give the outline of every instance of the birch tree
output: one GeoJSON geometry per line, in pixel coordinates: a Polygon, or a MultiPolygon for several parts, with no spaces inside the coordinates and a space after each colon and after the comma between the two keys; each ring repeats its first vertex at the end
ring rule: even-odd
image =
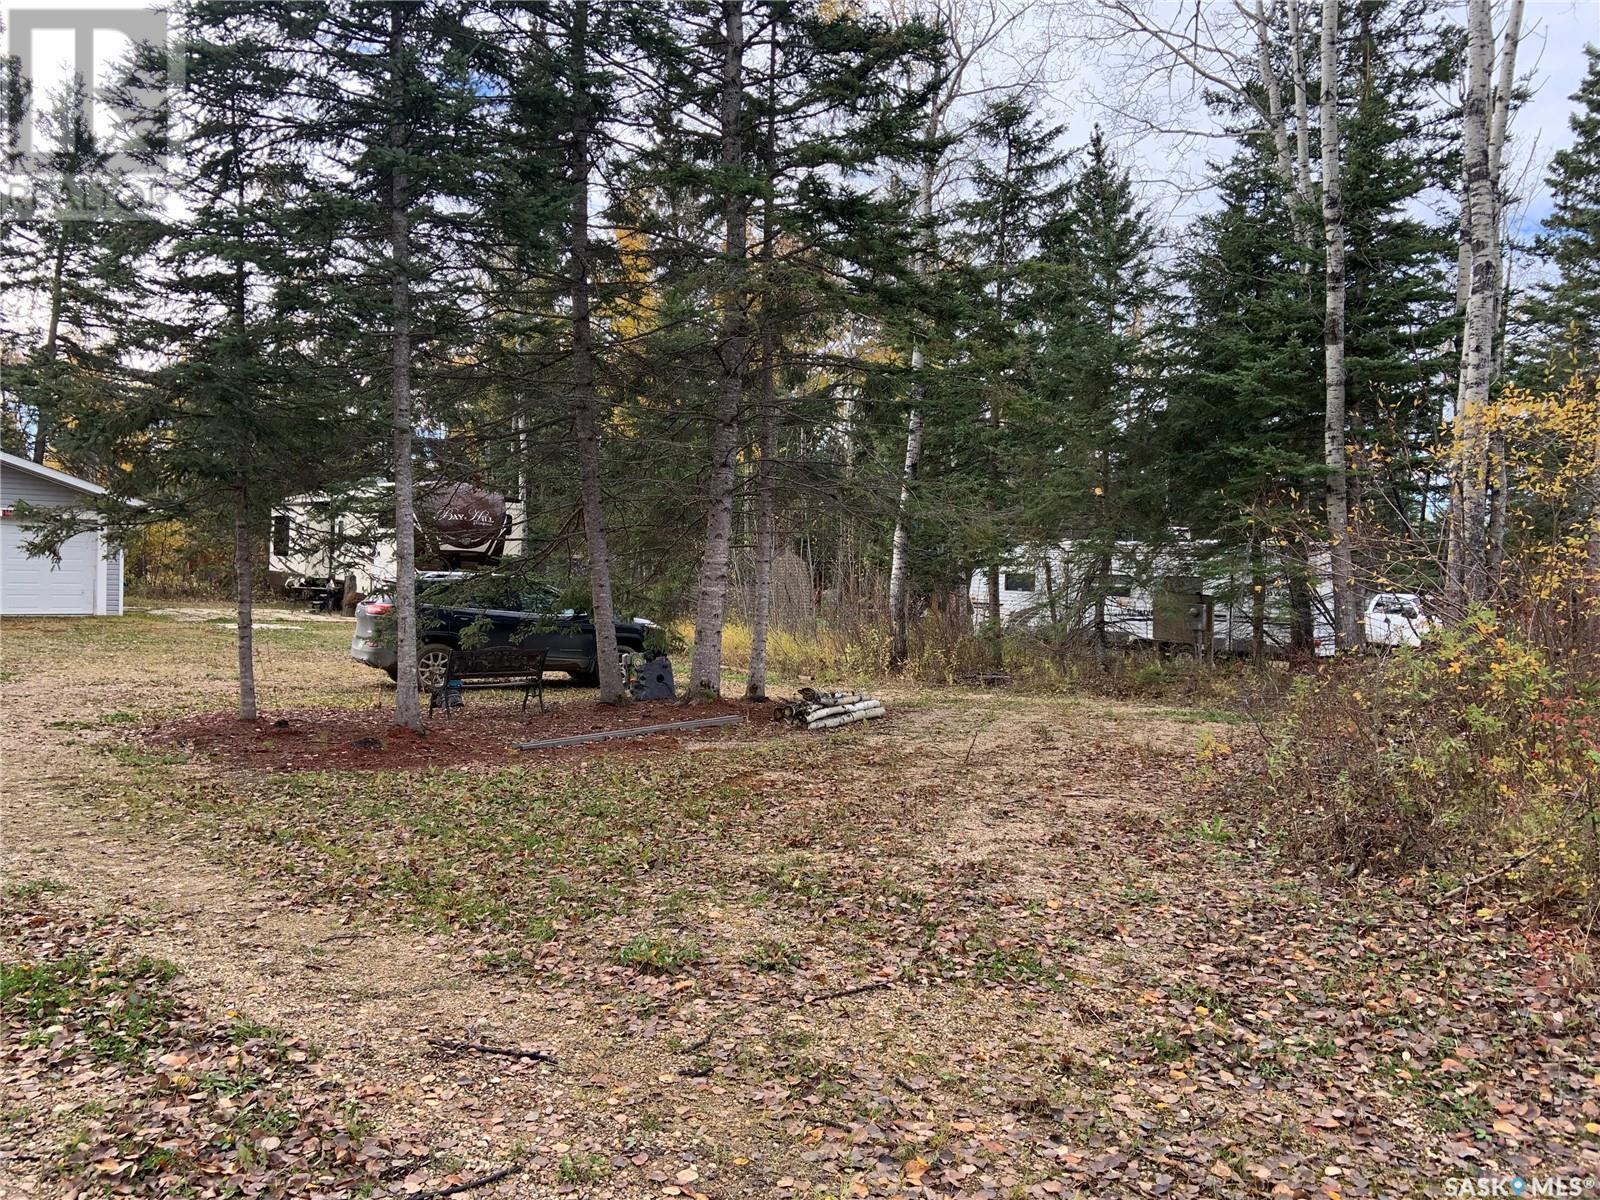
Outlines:
{"type": "Polygon", "coordinates": [[[389,231],[389,272],[391,293],[389,390],[391,405],[391,470],[395,494],[396,566],[395,595],[397,654],[396,724],[417,731],[422,727],[418,682],[413,452],[414,422],[411,388],[411,285],[410,174],[403,160],[408,150],[407,100],[407,17],[411,6],[395,0],[389,6],[388,55],[391,122],[388,129],[387,212],[389,231]]]}
{"type": "MultiPolygon", "coordinates": [[[[948,59],[928,99],[922,140],[929,149],[917,177],[917,212],[924,238],[934,238],[939,207],[937,200],[948,182],[944,176],[949,147],[961,129],[962,103],[993,88],[977,77],[983,56],[1001,44],[1023,12],[992,0],[936,0],[926,17],[945,31],[948,59]]],[[[892,537],[888,598],[891,667],[901,667],[907,660],[910,610],[911,506],[921,468],[926,422],[924,373],[928,367],[923,340],[913,340],[909,363],[914,384],[906,419],[905,447],[892,537]]],[[[925,272],[931,259],[925,249],[920,263],[925,272]]],[[[1024,74],[1037,73],[1037,57],[1024,74]]],[[[908,12],[896,13],[904,22],[913,19],[908,12]]],[[[1013,81],[1012,87],[1024,86],[1026,77],[1013,81]]]]}
{"type": "Polygon", "coordinates": [[[1298,0],[1285,0],[1293,111],[1288,108],[1276,65],[1278,32],[1263,0],[1257,0],[1251,9],[1235,4],[1242,27],[1203,41],[1158,23],[1143,7],[1130,0],[1103,0],[1102,7],[1122,33],[1144,39],[1173,68],[1185,70],[1230,97],[1271,141],[1276,172],[1284,188],[1296,237],[1309,263],[1317,242],[1310,214],[1320,190],[1321,248],[1325,265],[1323,455],[1326,535],[1330,551],[1330,574],[1334,597],[1336,642],[1341,649],[1359,645],[1358,603],[1350,536],[1345,349],[1345,235],[1341,180],[1342,152],[1338,106],[1337,63],[1339,7],[1336,0],[1323,0],[1320,26],[1320,82],[1318,104],[1321,180],[1311,179],[1308,85],[1298,0]]]}
{"type": "Polygon", "coordinates": [[[1338,0],[1323,0],[1321,27],[1321,84],[1319,104],[1321,162],[1321,206],[1325,255],[1325,306],[1324,339],[1325,361],[1324,463],[1327,472],[1325,505],[1334,605],[1336,646],[1344,650],[1358,646],[1360,634],[1351,550],[1346,439],[1345,303],[1345,231],[1342,199],[1337,77],[1338,0]]]}
{"type": "Polygon", "coordinates": [[[1490,592],[1486,540],[1488,522],[1489,436],[1486,417],[1497,366],[1495,343],[1503,266],[1499,235],[1502,159],[1523,7],[1522,0],[1513,0],[1500,56],[1500,96],[1492,88],[1496,49],[1491,0],[1468,0],[1467,79],[1462,115],[1463,172],[1462,229],[1468,270],[1454,428],[1448,576],[1449,593],[1459,606],[1486,600],[1490,592]]]}

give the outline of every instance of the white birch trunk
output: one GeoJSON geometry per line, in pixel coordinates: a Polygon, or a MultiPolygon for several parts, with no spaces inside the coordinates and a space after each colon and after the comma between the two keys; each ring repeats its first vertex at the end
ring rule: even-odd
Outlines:
{"type": "MultiPolygon", "coordinates": [[[[1493,310],[1490,320],[1493,332],[1491,387],[1501,377],[1504,359],[1505,310],[1508,287],[1504,250],[1508,242],[1502,181],[1503,152],[1506,138],[1525,0],[1512,0],[1500,49],[1500,64],[1490,125],[1488,155],[1494,207],[1493,221],[1495,236],[1493,310]]],[[[1509,482],[1504,431],[1496,421],[1486,437],[1492,483],[1488,522],[1486,588],[1492,592],[1499,590],[1503,566],[1509,482]]]]}
{"type": "MultiPolygon", "coordinates": [[[[914,394],[912,407],[908,415],[906,448],[892,544],[888,602],[891,627],[890,666],[897,668],[903,666],[908,656],[909,602],[909,555],[910,545],[909,510],[919,473],[924,431],[924,418],[919,396],[914,394]]],[[[921,371],[924,363],[921,347],[915,347],[912,352],[911,365],[913,372],[921,371]]]]}
{"type": "MultiPolygon", "coordinates": [[[[911,409],[908,415],[906,449],[892,541],[889,589],[890,646],[889,665],[896,670],[904,665],[908,657],[909,605],[909,560],[910,544],[909,511],[920,468],[924,431],[921,385],[919,381],[914,386],[911,409]]],[[[920,214],[925,223],[931,224],[936,164],[930,163],[923,168],[919,197],[920,214]]],[[[914,375],[920,376],[925,360],[921,345],[913,346],[910,365],[914,375]]],[[[940,119],[937,113],[929,120],[927,133],[930,138],[938,133],[940,119]]]]}
{"type": "Polygon", "coordinates": [[[1288,23],[1290,38],[1292,84],[1294,91],[1296,127],[1296,157],[1302,194],[1309,187],[1310,171],[1308,90],[1303,51],[1303,33],[1299,18],[1298,0],[1287,0],[1288,23]]]}
{"type": "MultiPolygon", "coordinates": [[[[1309,180],[1308,173],[1297,172],[1295,157],[1290,147],[1280,81],[1271,63],[1270,50],[1271,26],[1262,0],[1257,0],[1255,10],[1257,41],[1257,68],[1267,95],[1268,105],[1264,120],[1274,144],[1274,162],[1289,201],[1291,224],[1297,241],[1308,250],[1312,247],[1312,236],[1307,217],[1309,180]]],[[[1295,81],[1297,96],[1304,91],[1305,83],[1302,73],[1295,81]]]]}
{"type": "Polygon", "coordinates": [[[1351,544],[1346,445],[1345,285],[1345,240],[1337,95],[1337,47],[1338,0],[1322,0],[1320,126],[1322,182],[1322,214],[1325,249],[1325,402],[1324,449],[1326,476],[1326,513],[1334,604],[1336,646],[1341,650],[1358,647],[1360,636],[1351,544]]]}
{"type": "Polygon", "coordinates": [[[1455,428],[1453,545],[1456,555],[1449,572],[1452,595],[1462,605],[1482,601],[1487,595],[1485,556],[1487,477],[1486,409],[1492,384],[1494,323],[1496,305],[1498,244],[1494,224],[1494,192],[1490,156],[1490,79],[1493,51],[1491,0],[1468,0],[1468,81],[1463,116],[1463,141],[1465,174],[1464,217],[1471,272],[1465,311],[1455,428]]]}
{"type": "MultiPolygon", "coordinates": [[[[695,635],[688,692],[690,699],[711,699],[720,696],[722,638],[726,615],[733,512],[738,416],[744,381],[747,338],[745,330],[744,263],[746,252],[746,199],[731,189],[724,203],[726,281],[723,290],[719,346],[720,378],[713,414],[710,491],[706,538],[700,570],[695,635]]],[[[721,0],[725,46],[722,84],[720,165],[731,177],[743,166],[742,111],[743,41],[742,0],[721,0]]]]}

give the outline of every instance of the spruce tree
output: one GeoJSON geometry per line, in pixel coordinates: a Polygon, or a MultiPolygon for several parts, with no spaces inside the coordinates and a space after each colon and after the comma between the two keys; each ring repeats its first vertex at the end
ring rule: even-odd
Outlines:
{"type": "Polygon", "coordinates": [[[292,136],[305,150],[311,188],[306,237],[326,235],[333,262],[320,297],[328,317],[356,335],[349,353],[324,368],[354,389],[380,379],[389,403],[389,471],[393,482],[396,552],[397,724],[419,730],[415,544],[416,433],[420,423],[446,424],[453,361],[464,347],[477,344],[470,298],[481,286],[487,225],[484,188],[497,185],[502,147],[494,119],[501,109],[506,68],[495,42],[481,35],[472,8],[435,0],[395,3],[336,3],[301,9],[267,4],[260,9],[277,20],[280,52],[297,73],[298,97],[292,136]]]}
{"type": "MultiPolygon", "coordinates": [[[[1024,317],[1035,298],[1036,265],[1047,222],[1058,215],[1066,194],[1063,173],[1069,156],[1057,147],[1061,130],[1036,118],[1020,96],[1011,95],[988,104],[972,131],[979,153],[972,174],[970,198],[956,207],[961,229],[952,241],[968,276],[960,284],[967,303],[959,352],[971,410],[966,419],[950,422],[951,432],[972,438],[974,458],[982,463],[984,501],[970,531],[972,553],[986,569],[990,628],[996,665],[1000,662],[1001,563],[1024,539],[1024,526],[1015,510],[1014,447],[1009,443],[1028,437],[1025,403],[1034,386],[1032,329],[1024,317]]],[[[941,388],[946,400],[960,403],[957,387],[941,388]]]]}
{"type": "Polygon", "coordinates": [[[1042,437],[1055,468],[1031,506],[1030,527],[1050,531],[1050,541],[1074,540],[1080,586],[1072,600],[1092,611],[1096,647],[1103,651],[1107,638],[1105,607],[1117,541],[1151,533],[1151,502],[1143,457],[1149,445],[1152,414],[1150,330],[1156,323],[1159,284],[1154,267],[1155,228],[1135,199],[1131,180],[1097,128],[1090,139],[1083,168],[1073,181],[1068,202],[1045,229],[1043,263],[1046,273],[1037,312],[1045,331],[1037,374],[1042,437]]]}
{"type": "MultiPolygon", "coordinates": [[[[17,414],[17,434],[27,422],[32,429],[7,447],[43,463],[48,453],[61,453],[58,436],[74,409],[106,401],[114,369],[113,334],[135,291],[136,263],[147,248],[155,226],[148,202],[117,161],[127,149],[106,143],[89,124],[82,78],[74,76],[57,94],[34,98],[20,76],[9,81],[16,90],[8,114],[14,124],[35,104],[35,152],[25,156],[14,138],[7,141],[7,167],[27,182],[27,191],[0,199],[0,267],[12,297],[27,296],[29,310],[38,314],[37,326],[8,331],[0,350],[6,360],[6,405],[17,414]]],[[[79,462],[71,464],[87,471],[95,464],[79,462]]]]}
{"type": "Polygon", "coordinates": [[[1554,155],[1547,181],[1553,204],[1535,248],[1555,270],[1555,278],[1543,283],[1527,301],[1526,314],[1540,342],[1536,370],[1559,384],[1576,372],[1593,378],[1600,373],[1600,48],[1588,46],[1588,70],[1572,101],[1578,106],[1568,119],[1574,142],[1554,155]]]}
{"type": "MultiPolygon", "coordinates": [[[[1266,580],[1279,574],[1272,560],[1289,557],[1314,526],[1307,508],[1321,470],[1321,336],[1320,291],[1305,267],[1307,258],[1275,167],[1259,140],[1252,140],[1221,168],[1218,179],[1222,207],[1197,221],[1177,273],[1187,300],[1168,337],[1170,349],[1162,366],[1168,406],[1161,419],[1167,522],[1216,545],[1219,560],[1251,580],[1255,598],[1264,599],[1266,580]]],[[[1310,651],[1310,612],[1302,606],[1293,624],[1296,649],[1310,651]]],[[[1264,612],[1256,606],[1254,641],[1263,653],[1264,612]]],[[[1304,596],[1303,575],[1286,562],[1298,594],[1304,596]]]]}

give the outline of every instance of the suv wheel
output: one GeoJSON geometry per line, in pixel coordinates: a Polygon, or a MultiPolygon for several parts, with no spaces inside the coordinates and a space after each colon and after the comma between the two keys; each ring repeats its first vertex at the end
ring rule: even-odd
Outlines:
{"type": "Polygon", "coordinates": [[[431,691],[444,686],[453,650],[450,646],[431,642],[419,648],[417,659],[419,684],[423,690],[431,691]]]}
{"type": "MultiPolygon", "coordinates": [[[[585,687],[599,687],[599,676],[597,666],[586,670],[566,672],[575,684],[585,687]]],[[[637,652],[636,648],[628,645],[618,645],[618,670],[622,677],[625,687],[628,676],[628,661],[630,656],[637,652]]]]}

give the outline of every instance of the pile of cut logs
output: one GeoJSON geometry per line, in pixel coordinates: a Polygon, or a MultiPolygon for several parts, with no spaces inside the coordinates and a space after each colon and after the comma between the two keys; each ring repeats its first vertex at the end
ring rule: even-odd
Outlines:
{"type": "Polygon", "coordinates": [[[854,692],[821,692],[807,687],[800,691],[799,698],[780,705],[776,711],[777,718],[814,731],[830,729],[883,717],[887,713],[881,701],[871,696],[854,692]]]}

